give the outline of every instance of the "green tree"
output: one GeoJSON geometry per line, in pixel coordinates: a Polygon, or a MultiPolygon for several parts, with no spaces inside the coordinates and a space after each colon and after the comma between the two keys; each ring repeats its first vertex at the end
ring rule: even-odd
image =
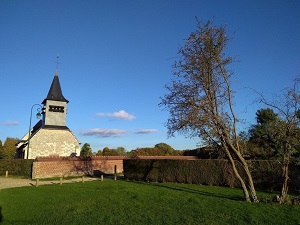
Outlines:
{"type": "Polygon", "coordinates": [[[290,161],[294,154],[297,153],[297,148],[299,148],[300,142],[299,140],[300,134],[299,128],[300,124],[300,92],[299,88],[300,82],[300,77],[297,77],[294,81],[293,87],[288,87],[284,88],[280,94],[274,95],[272,100],[267,100],[261,93],[259,101],[271,108],[275,111],[279,118],[277,123],[276,130],[274,137],[275,147],[281,159],[282,169],[282,187],[281,194],[279,200],[280,203],[285,203],[289,201],[288,194],[288,184],[289,178],[288,174],[290,161]]]}
{"type": "Polygon", "coordinates": [[[96,156],[102,156],[103,154],[102,155],[102,150],[98,150],[96,154],[96,156]]]}
{"type": "Polygon", "coordinates": [[[104,147],[106,148],[103,148],[102,155],[105,156],[109,154],[110,150],[108,147],[104,147]]]}
{"type": "Polygon", "coordinates": [[[127,155],[126,149],[123,147],[118,147],[116,148],[116,152],[117,152],[119,156],[123,156],[127,155]]]}
{"type": "Polygon", "coordinates": [[[130,151],[129,155],[136,156],[159,156],[178,155],[183,155],[183,151],[176,151],[169,145],[165,143],[159,143],[154,146],[155,147],[150,147],[138,148],[134,150],[130,151]]]}
{"type": "Polygon", "coordinates": [[[116,149],[110,149],[108,153],[105,155],[110,156],[119,156],[119,154],[116,149]]]}
{"type": "Polygon", "coordinates": [[[90,146],[90,144],[86,143],[82,146],[80,153],[80,156],[85,157],[91,156],[93,155],[92,150],[90,146]]]}
{"type": "Polygon", "coordinates": [[[2,142],[0,139],[0,159],[3,159],[4,157],[4,151],[2,142]]]}
{"type": "Polygon", "coordinates": [[[229,39],[224,26],[216,27],[210,20],[206,23],[202,23],[198,21],[197,31],[191,33],[186,40],[185,45],[179,48],[179,59],[174,64],[173,80],[170,84],[165,86],[168,92],[162,99],[160,105],[169,111],[170,115],[167,124],[168,132],[169,136],[174,136],[175,133],[183,133],[190,137],[200,137],[209,146],[216,145],[223,149],[230,161],[235,175],[240,182],[243,189],[246,201],[258,201],[251,173],[247,163],[240,150],[237,129],[236,129],[238,120],[233,109],[233,92],[230,80],[232,76],[233,72],[227,68],[233,61],[232,57],[226,55],[226,50],[229,39]],[[246,174],[247,178],[245,179],[241,176],[235,164],[234,157],[240,162],[246,174]]]}
{"type": "Polygon", "coordinates": [[[159,153],[159,149],[157,148],[149,147],[146,147],[142,148],[138,148],[134,150],[133,150],[129,153],[133,156],[157,156],[161,155],[159,153]]]}
{"type": "Polygon", "coordinates": [[[16,151],[16,145],[18,141],[18,139],[17,138],[13,138],[7,137],[3,145],[3,159],[13,159],[15,157],[16,151]]]}
{"type": "Polygon", "coordinates": [[[111,149],[107,147],[105,147],[102,152],[102,155],[105,156],[123,156],[127,155],[127,153],[124,147],[118,147],[115,149],[111,149]]]}
{"type": "Polygon", "coordinates": [[[155,147],[156,148],[158,149],[160,153],[159,155],[174,155],[174,149],[169,145],[165,143],[158,143],[160,144],[156,144],[155,147]]]}
{"type": "Polygon", "coordinates": [[[110,156],[111,154],[111,149],[107,147],[105,147],[104,149],[103,147],[102,155],[105,156],[110,156]]]}
{"type": "Polygon", "coordinates": [[[261,109],[256,112],[256,122],[258,123],[252,126],[249,131],[249,145],[252,150],[251,154],[257,158],[268,159],[276,157],[280,148],[280,143],[278,142],[279,132],[278,128],[279,128],[281,122],[277,114],[270,108],[261,109]]]}
{"type": "Polygon", "coordinates": [[[248,142],[249,144],[249,137],[248,133],[250,132],[243,131],[242,130],[239,134],[238,140],[239,138],[239,144],[242,155],[245,156],[249,157],[250,156],[248,146],[249,146],[248,142]]]}

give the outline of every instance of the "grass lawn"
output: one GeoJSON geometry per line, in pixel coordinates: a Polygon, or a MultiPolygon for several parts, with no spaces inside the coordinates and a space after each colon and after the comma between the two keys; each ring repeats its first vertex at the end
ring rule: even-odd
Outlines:
{"type": "MultiPolygon", "coordinates": [[[[121,180],[116,181],[108,179],[101,181],[93,181],[82,183],[68,183],[61,185],[47,185],[36,187],[27,187],[4,189],[0,191],[0,218],[1,224],[68,224],[129,224],[133,225],[140,224],[222,224],[240,225],[245,224],[300,224],[300,206],[283,206],[272,203],[247,203],[243,201],[243,192],[238,189],[187,184],[153,183],[133,182],[121,180]]],[[[264,198],[269,197],[264,193],[259,193],[259,197],[264,198]]]]}

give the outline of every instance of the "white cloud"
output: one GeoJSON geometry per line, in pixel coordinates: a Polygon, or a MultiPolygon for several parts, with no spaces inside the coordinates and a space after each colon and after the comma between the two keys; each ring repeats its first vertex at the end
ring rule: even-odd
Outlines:
{"type": "Polygon", "coordinates": [[[118,137],[127,132],[126,130],[114,129],[107,129],[95,128],[86,131],[82,131],[81,134],[86,136],[90,136],[105,137],[118,137]]]}
{"type": "Polygon", "coordinates": [[[154,129],[142,129],[138,130],[134,133],[139,134],[145,134],[158,132],[158,130],[154,129]]]}
{"type": "Polygon", "coordinates": [[[128,113],[124,110],[119,110],[121,111],[110,113],[105,113],[101,112],[96,114],[98,116],[105,116],[117,118],[125,120],[133,120],[137,118],[135,116],[128,113]]]}
{"type": "Polygon", "coordinates": [[[19,125],[19,121],[7,121],[3,123],[3,125],[8,126],[12,126],[19,125]]]}

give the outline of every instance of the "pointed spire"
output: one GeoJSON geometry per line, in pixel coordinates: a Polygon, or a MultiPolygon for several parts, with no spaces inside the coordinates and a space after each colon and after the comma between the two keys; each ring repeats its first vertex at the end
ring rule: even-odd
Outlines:
{"type": "Polygon", "coordinates": [[[50,100],[66,102],[68,103],[69,102],[68,100],[64,98],[61,88],[58,75],[58,70],[56,70],[55,75],[53,79],[52,83],[47,96],[42,103],[43,104],[47,101],[45,100],[50,100]]]}

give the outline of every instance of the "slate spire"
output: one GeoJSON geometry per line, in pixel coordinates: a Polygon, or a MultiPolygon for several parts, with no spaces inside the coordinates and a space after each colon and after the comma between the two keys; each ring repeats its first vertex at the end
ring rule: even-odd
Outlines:
{"type": "Polygon", "coordinates": [[[47,101],[45,100],[51,100],[65,102],[69,102],[68,100],[64,98],[61,88],[58,75],[58,72],[57,69],[54,77],[50,88],[47,97],[43,100],[42,104],[43,104],[47,101]]]}

